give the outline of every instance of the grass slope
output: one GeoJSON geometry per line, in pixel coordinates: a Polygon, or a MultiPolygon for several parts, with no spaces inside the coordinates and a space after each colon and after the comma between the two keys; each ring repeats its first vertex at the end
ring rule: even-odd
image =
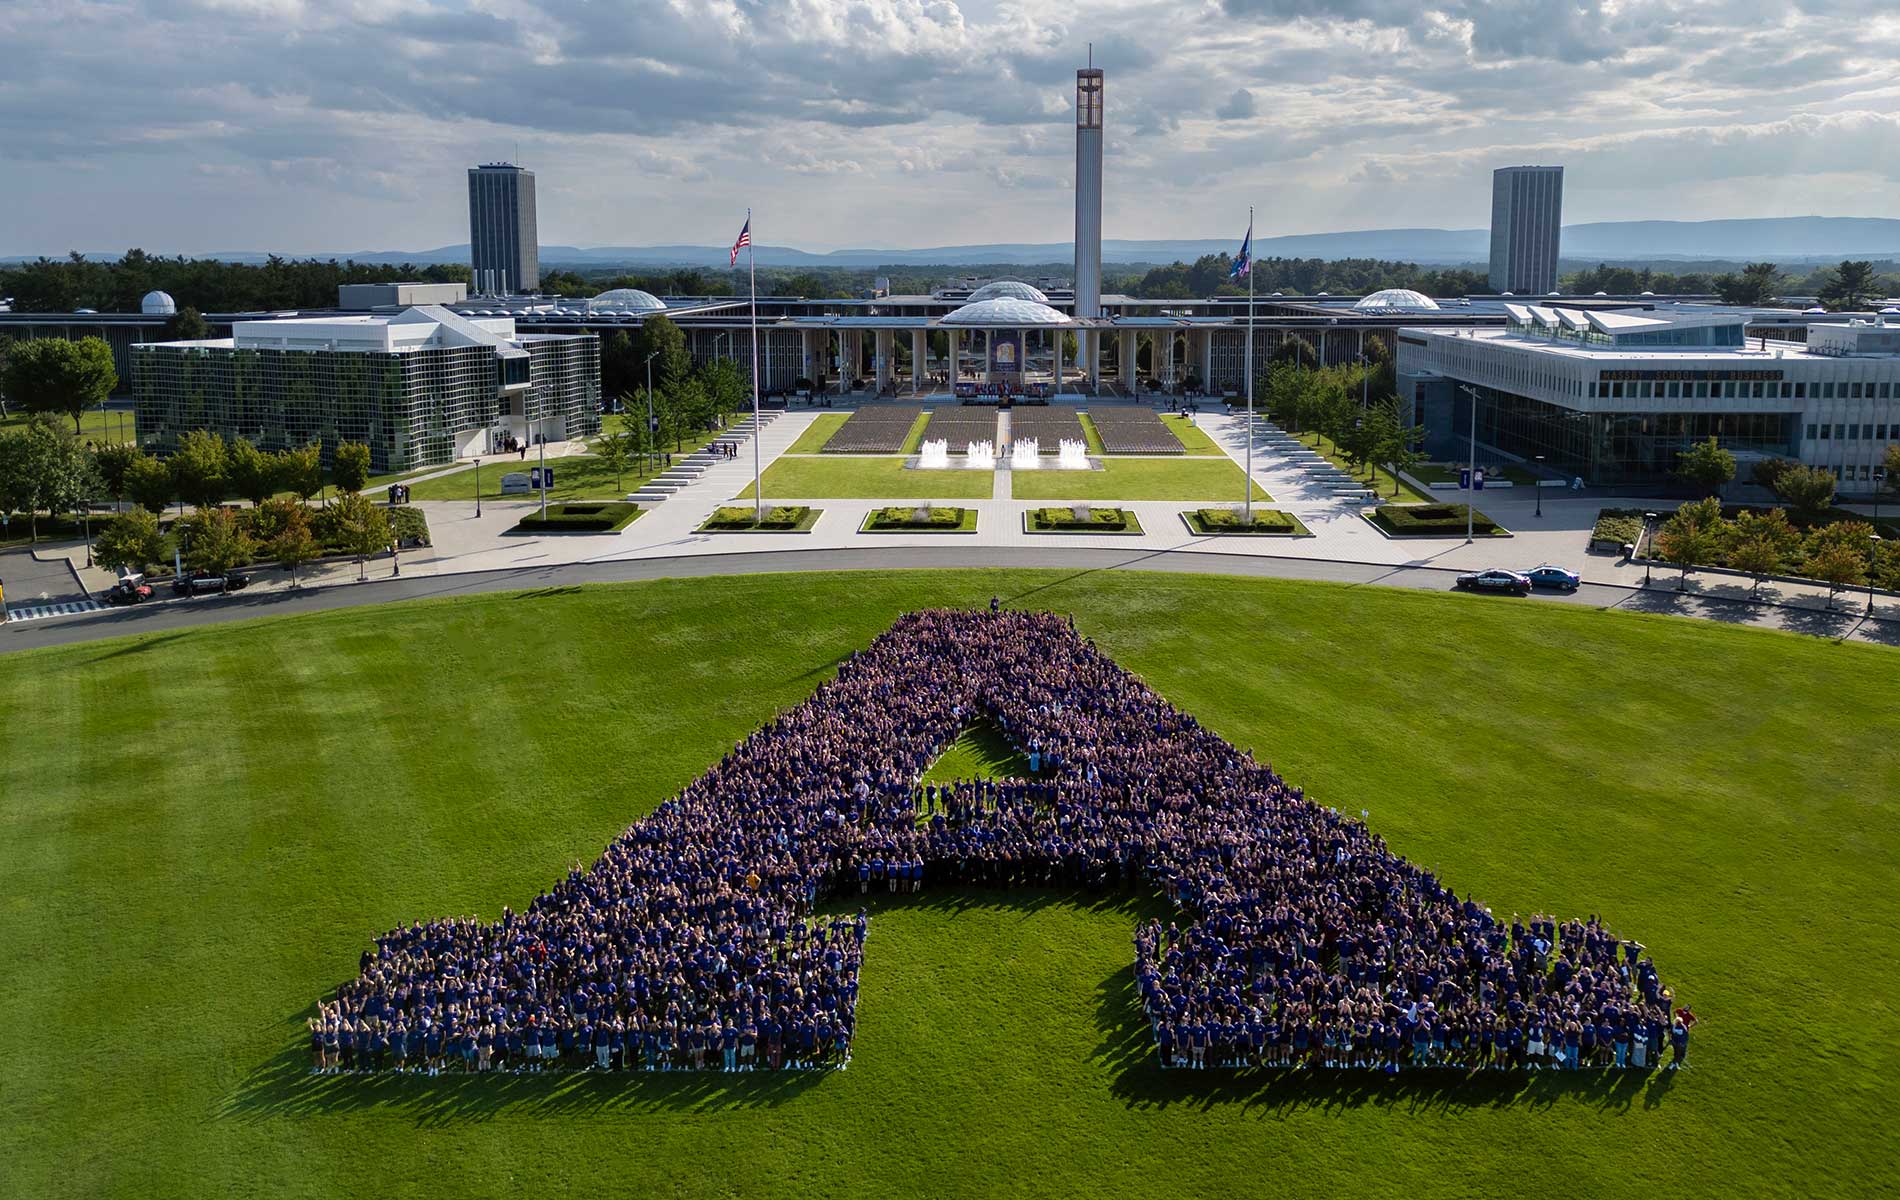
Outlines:
{"type": "Polygon", "coordinates": [[[852,415],[847,412],[819,413],[788,450],[788,454],[816,454],[822,451],[824,444],[845,422],[852,415]]]}
{"type": "MultiPolygon", "coordinates": [[[[1103,471],[1046,471],[1012,472],[1012,496],[1019,500],[1139,500],[1240,501],[1245,477],[1239,467],[1226,459],[1116,457],[1103,459],[1103,471]]],[[[1268,500],[1268,495],[1256,482],[1252,486],[1255,500],[1268,500]]]]}
{"type": "Polygon", "coordinates": [[[1026,778],[1029,774],[1027,759],[1015,750],[996,727],[986,720],[966,729],[938,756],[924,776],[926,782],[948,782],[977,779],[1026,778]]]}
{"type": "Polygon", "coordinates": [[[339,1195],[1282,1196],[1875,1196],[1889,1189],[1900,1039],[1891,946],[1900,920],[1899,693],[1868,685],[1842,710],[1841,681],[1893,679],[1900,652],[1693,622],[1551,605],[1501,605],[1420,592],[1168,575],[973,571],[694,579],[403,604],[162,634],[0,657],[0,798],[0,1003],[11,1035],[0,1058],[0,1193],[19,1197],[339,1195]],[[1704,1014],[1689,1072],[1637,1082],[1598,1075],[1531,1078],[1188,1076],[1155,1070],[1132,997],[1130,931],[1142,908],[1034,894],[874,898],[855,1062],[828,1077],[310,1079],[299,1022],[378,931],[421,917],[516,908],[821,680],[907,607],[988,600],[1063,611],[1119,661],[1330,804],[1360,810],[1389,841],[1500,911],[1596,912],[1650,944],[1668,979],[1704,1014]]]}
{"type": "MultiPolygon", "coordinates": [[[[900,457],[837,456],[782,458],[766,469],[763,484],[768,499],[886,498],[896,500],[951,499],[990,499],[994,476],[988,471],[950,470],[908,470],[900,457]]],[[[737,498],[748,499],[754,494],[749,483],[737,498]]]]}
{"type": "Polygon", "coordinates": [[[1224,454],[1207,433],[1184,414],[1161,414],[1161,419],[1167,427],[1181,442],[1188,455],[1220,456],[1224,454]]]}

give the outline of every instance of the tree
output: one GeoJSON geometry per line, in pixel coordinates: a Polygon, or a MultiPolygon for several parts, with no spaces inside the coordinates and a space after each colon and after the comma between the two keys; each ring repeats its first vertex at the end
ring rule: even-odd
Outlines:
{"type": "Polygon", "coordinates": [[[1726,529],[1728,565],[1754,577],[1753,592],[1758,592],[1763,577],[1783,570],[1801,541],[1800,534],[1789,522],[1785,510],[1777,508],[1763,511],[1743,510],[1726,529]]]}
{"type": "Polygon", "coordinates": [[[108,443],[92,449],[93,472],[104,490],[115,502],[115,508],[128,491],[128,474],[133,464],[140,456],[140,450],[128,443],[108,443]]]}
{"type": "Polygon", "coordinates": [[[1721,447],[1713,435],[1705,441],[1696,444],[1680,455],[1677,466],[1677,475],[1709,492],[1719,493],[1720,489],[1735,477],[1736,465],[1733,454],[1721,447]]]}
{"type": "Polygon", "coordinates": [[[335,520],[338,544],[344,552],[356,556],[359,564],[359,578],[365,578],[362,568],[368,557],[388,547],[392,539],[386,513],[359,493],[348,493],[339,498],[335,520]]]}
{"type": "Polygon", "coordinates": [[[275,529],[265,546],[265,552],[271,559],[291,572],[292,587],[299,586],[298,568],[321,554],[321,548],[314,537],[309,510],[302,503],[285,500],[271,500],[264,508],[281,506],[275,514],[275,529]]]}
{"type": "MultiPolygon", "coordinates": [[[[603,465],[614,473],[616,480],[616,492],[622,489],[622,476],[637,452],[634,433],[624,429],[606,434],[599,441],[597,453],[603,465]]],[[[644,413],[639,419],[644,423],[644,413]]]]}
{"type": "Polygon", "coordinates": [[[645,318],[635,347],[644,383],[644,364],[647,357],[653,354],[652,377],[655,388],[662,393],[667,393],[678,387],[692,372],[692,359],[683,333],[675,323],[662,314],[645,318]]]}
{"type": "Polygon", "coordinates": [[[1710,563],[1718,547],[1718,531],[1721,523],[1720,502],[1711,497],[1683,505],[1658,530],[1655,539],[1656,548],[1665,560],[1678,565],[1682,571],[1678,590],[1686,590],[1686,577],[1692,568],[1710,563]]]}
{"type": "Polygon", "coordinates": [[[1830,311],[1859,311],[1868,307],[1877,290],[1873,264],[1869,261],[1844,260],[1829,272],[1819,292],[1819,299],[1830,311]]]}
{"type": "Polygon", "coordinates": [[[1842,521],[1812,529],[1804,543],[1803,572],[1810,577],[1827,583],[1830,588],[1828,607],[1832,609],[1835,595],[1844,588],[1865,585],[1873,547],[1871,525],[1858,521],[1842,521]]]}
{"type": "Polygon", "coordinates": [[[235,512],[225,508],[201,506],[181,522],[179,532],[186,564],[194,570],[220,575],[250,561],[256,550],[255,543],[239,524],[235,512]]]}
{"type": "Polygon", "coordinates": [[[81,415],[88,409],[99,407],[119,385],[109,346],[102,338],[88,337],[72,341],[55,338],[35,339],[14,344],[6,358],[5,390],[10,400],[30,412],[62,413],[72,418],[75,433],[79,432],[81,415]]]}
{"type": "Polygon", "coordinates": [[[34,419],[22,428],[0,434],[0,511],[22,512],[28,515],[31,539],[37,542],[37,517],[41,511],[50,515],[75,510],[99,485],[91,470],[91,461],[73,434],[48,419],[34,419]]]}
{"type": "Polygon", "coordinates": [[[228,451],[227,474],[230,490],[257,505],[262,505],[278,488],[278,461],[276,457],[260,450],[247,439],[240,436],[233,440],[228,451]]]}
{"type": "Polygon", "coordinates": [[[1730,273],[1717,276],[1713,283],[1723,302],[1728,304],[1754,306],[1766,304],[1776,296],[1783,283],[1780,268],[1773,262],[1748,263],[1740,274],[1730,273]]]}
{"type": "Polygon", "coordinates": [[[709,411],[718,422],[722,423],[734,413],[750,407],[750,389],[747,377],[731,359],[721,359],[710,364],[699,373],[709,401],[709,411]]]}
{"type": "Polygon", "coordinates": [[[663,421],[676,445],[676,452],[682,450],[685,433],[702,425],[708,406],[705,390],[697,379],[689,377],[679,382],[674,388],[664,393],[666,412],[663,421]]]}
{"type": "Polygon", "coordinates": [[[1389,397],[1374,408],[1379,436],[1378,457],[1388,463],[1394,478],[1394,497],[1398,496],[1400,487],[1397,475],[1414,467],[1426,458],[1421,447],[1427,432],[1423,426],[1410,423],[1406,418],[1405,409],[1397,397],[1389,397]]]}
{"type": "Polygon", "coordinates": [[[94,557],[97,563],[106,568],[135,574],[143,572],[147,566],[162,559],[164,553],[163,540],[157,517],[146,509],[136,507],[130,511],[116,516],[101,529],[95,540],[94,557]]]}
{"type": "Polygon", "coordinates": [[[164,462],[146,453],[138,452],[126,472],[125,486],[126,492],[138,506],[156,515],[161,514],[176,494],[174,478],[171,468],[164,462]]]}
{"type": "Polygon", "coordinates": [[[1268,412],[1288,428],[1296,431],[1301,428],[1305,413],[1306,398],[1311,388],[1310,374],[1304,369],[1292,361],[1275,361],[1269,366],[1263,382],[1257,386],[1257,394],[1264,399],[1268,412]]]}
{"type": "Polygon", "coordinates": [[[178,498],[199,507],[213,506],[222,500],[227,493],[229,464],[226,446],[221,435],[205,429],[185,432],[170,462],[178,498]]]}
{"type": "Polygon", "coordinates": [[[1885,473],[1884,490],[1893,493],[1900,493],[1900,442],[1888,446],[1884,455],[1882,467],[1885,473]]]}
{"type": "Polygon", "coordinates": [[[1751,468],[1751,482],[1775,492],[1777,483],[1782,473],[1795,464],[1787,459],[1770,457],[1757,460],[1751,468]]]}
{"type": "Polygon", "coordinates": [[[297,495],[300,500],[306,501],[323,489],[323,474],[321,464],[321,441],[314,441],[306,446],[278,452],[278,475],[281,486],[297,495]]]}
{"type": "Polygon", "coordinates": [[[1803,524],[1811,524],[1821,519],[1831,507],[1836,493],[1837,481],[1832,472],[1823,468],[1791,463],[1777,474],[1773,487],[1777,497],[1790,506],[1796,519],[1803,524]]]}
{"type": "Polygon", "coordinates": [[[353,494],[361,491],[370,477],[371,469],[370,451],[367,445],[358,442],[344,441],[337,445],[332,470],[333,480],[341,491],[353,494]]]}
{"type": "Polygon", "coordinates": [[[166,340],[177,341],[196,341],[208,339],[211,335],[210,327],[196,308],[187,305],[178,309],[166,326],[166,340]]]}

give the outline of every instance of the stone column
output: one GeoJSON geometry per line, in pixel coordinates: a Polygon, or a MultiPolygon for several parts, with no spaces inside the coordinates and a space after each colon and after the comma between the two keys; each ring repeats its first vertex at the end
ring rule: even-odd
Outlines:
{"type": "Polygon", "coordinates": [[[1063,364],[1063,349],[1068,330],[1058,327],[1052,331],[1052,373],[1054,390],[1059,393],[1062,382],[1063,364]]]}
{"type": "Polygon", "coordinates": [[[1134,329],[1125,329],[1120,332],[1120,365],[1119,372],[1120,382],[1133,393],[1137,390],[1138,373],[1136,361],[1137,353],[1137,339],[1134,329]]]}
{"type": "Polygon", "coordinates": [[[1201,344],[1201,367],[1200,372],[1204,389],[1211,394],[1214,390],[1212,378],[1213,346],[1213,330],[1200,330],[1201,344]]]}
{"type": "Polygon", "coordinates": [[[881,394],[894,378],[894,366],[893,361],[895,346],[894,331],[887,329],[878,329],[874,335],[874,350],[877,358],[876,369],[876,385],[881,394]]]}
{"type": "Polygon", "coordinates": [[[956,328],[946,328],[948,359],[948,378],[953,392],[959,379],[961,351],[960,342],[961,330],[956,328]]]}
{"type": "Polygon", "coordinates": [[[912,382],[914,390],[920,392],[924,390],[927,355],[927,332],[922,329],[913,329],[911,337],[912,365],[912,382]]]}
{"type": "Polygon", "coordinates": [[[1101,335],[1099,331],[1091,330],[1087,335],[1087,347],[1085,356],[1090,392],[1098,395],[1100,388],[1101,369],[1100,356],[1100,345],[1101,335]]]}

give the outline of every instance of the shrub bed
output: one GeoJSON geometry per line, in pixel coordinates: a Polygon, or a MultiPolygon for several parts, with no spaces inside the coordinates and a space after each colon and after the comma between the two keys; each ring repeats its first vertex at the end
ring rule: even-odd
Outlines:
{"type": "Polygon", "coordinates": [[[1605,508],[1600,510],[1592,531],[1591,540],[1593,544],[1602,543],[1608,546],[1620,547],[1625,544],[1635,545],[1639,539],[1642,529],[1644,509],[1605,508]]]}
{"type": "MultiPolygon", "coordinates": [[[[1424,505],[1381,505],[1375,511],[1372,519],[1388,532],[1402,536],[1462,536],[1466,531],[1468,506],[1461,504],[1428,504],[1424,505]]],[[[1489,536],[1503,535],[1507,532],[1480,511],[1473,510],[1470,515],[1471,529],[1474,535],[1489,536]]]]}
{"type": "Polygon", "coordinates": [[[1033,509],[1026,514],[1030,530],[1034,532],[1130,533],[1141,533],[1140,525],[1132,513],[1122,508],[1077,506],[1073,507],[1049,507],[1033,509]]]}
{"type": "Polygon", "coordinates": [[[748,505],[719,507],[699,528],[702,532],[801,532],[809,530],[815,523],[821,511],[804,506],[774,506],[767,509],[763,520],[758,519],[755,508],[748,505]]]}
{"type": "Polygon", "coordinates": [[[1254,509],[1251,524],[1244,519],[1243,512],[1224,508],[1202,508],[1183,514],[1192,532],[1199,534],[1214,535],[1295,536],[1308,534],[1306,527],[1293,515],[1278,510],[1254,509]]]}
{"type": "Polygon", "coordinates": [[[868,514],[860,530],[865,532],[902,531],[925,532],[958,532],[975,529],[975,510],[958,507],[930,506],[894,506],[875,510],[868,514]]]}
{"type": "Polygon", "coordinates": [[[403,548],[432,546],[426,515],[421,510],[406,506],[399,506],[386,511],[392,532],[403,548]]]}
{"type": "Polygon", "coordinates": [[[566,502],[548,505],[545,517],[537,510],[521,518],[514,528],[524,532],[569,532],[584,533],[617,532],[639,517],[643,511],[638,505],[624,502],[566,502]]]}

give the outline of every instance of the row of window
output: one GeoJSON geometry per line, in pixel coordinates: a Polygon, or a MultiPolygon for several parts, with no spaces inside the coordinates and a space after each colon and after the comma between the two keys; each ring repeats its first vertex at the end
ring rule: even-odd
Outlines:
{"type": "Polygon", "coordinates": [[[1787,399],[1855,400],[1866,399],[1888,400],[1895,398],[1895,384],[1888,382],[1841,381],[1837,382],[1733,382],[1621,381],[1590,383],[1588,394],[1593,398],[1640,399],[1662,398],[1787,399]]]}
{"type": "MultiPolygon", "coordinates": [[[[1885,442],[1889,437],[1890,425],[1882,423],[1840,424],[1817,423],[1809,422],[1806,427],[1806,440],[1860,440],[1867,439],[1885,442]]],[[[1900,439],[1900,425],[1893,425],[1891,429],[1895,437],[1900,439]]]]}

